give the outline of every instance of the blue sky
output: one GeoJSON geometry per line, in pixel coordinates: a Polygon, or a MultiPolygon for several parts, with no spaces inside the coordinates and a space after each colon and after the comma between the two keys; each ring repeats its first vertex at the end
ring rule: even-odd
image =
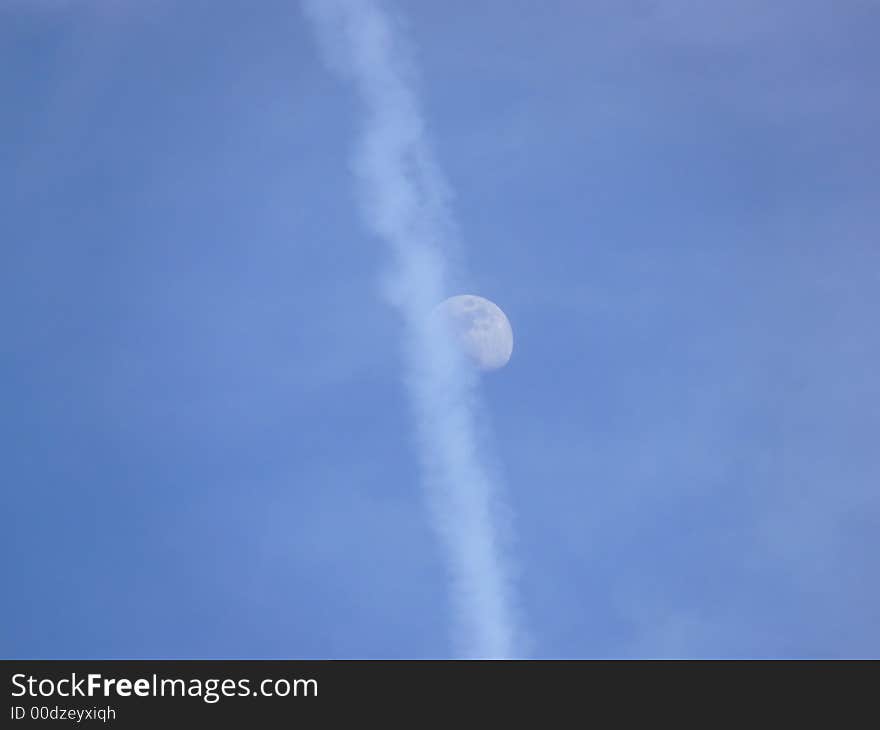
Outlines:
{"type": "MultiPolygon", "coordinates": [[[[451,189],[470,290],[497,301],[512,321],[516,345],[509,366],[482,379],[494,450],[515,529],[516,600],[532,657],[830,657],[879,656],[880,434],[880,288],[877,4],[855,0],[556,2],[498,2],[388,3],[406,27],[428,134],[451,189]]],[[[297,2],[0,1],[0,84],[2,360],[3,514],[0,654],[7,657],[450,657],[450,597],[443,555],[427,515],[402,364],[401,322],[380,292],[389,254],[362,226],[350,166],[363,115],[352,90],[327,70],[297,2]]]]}

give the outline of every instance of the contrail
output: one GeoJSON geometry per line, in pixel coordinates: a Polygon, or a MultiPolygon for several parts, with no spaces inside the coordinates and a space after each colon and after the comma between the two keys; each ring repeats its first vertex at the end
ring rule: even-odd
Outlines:
{"type": "Polygon", "coordinates": [[[431,156],[402,34],[395,31],[391,20],[375,0],[303,0],[331,68],[352,81],[365,108],[366,119],[354,163],[364,217],[371,231],[387,243],[393,254],[393,268],[386,281],[386,293],[403,318],[407,333],[407,383],[416,416],[425,484],[434,523],[446,548],[452,584],[460,654],[474,657],[497,658],[514,656],[519,640],[512,609],[509,569],[499,543],[499,486],[492,476],[485,448],[480,448],[480,408],[475,378],[448,339],[431,326],[430,311],[448,295],[456,237],[448,207],[446,186],[431,156]]]}

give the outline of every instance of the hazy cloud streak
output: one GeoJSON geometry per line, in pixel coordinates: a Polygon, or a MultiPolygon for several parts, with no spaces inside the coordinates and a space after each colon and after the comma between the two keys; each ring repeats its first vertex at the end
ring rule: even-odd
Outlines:
{"type": "Polygon", "coordinates": [[[408,384],[418,425],[421,454],[432,517],[446,547],[460,632],[461,651],[469,656],[501,657],[514,655],[516,635],[511,607],[508,569],[498,542],[498,485],[491,475],[484,450],[479,447],[479,405],[474,377],[445,337],[431,328],[429,313],[448,294],[456,238],[446,202],[446,187],[430,155],[403,35],[393,29],[391,18],[372,0],[305,0],[306,10],[320,38],[328,63],[340,74],[352,80],[366,109],[366,120],[354,164],[363,211],[369,228],[391,247],[394,267],[386,282],[388,296],[404,320],[407,331],[408,384]]]}

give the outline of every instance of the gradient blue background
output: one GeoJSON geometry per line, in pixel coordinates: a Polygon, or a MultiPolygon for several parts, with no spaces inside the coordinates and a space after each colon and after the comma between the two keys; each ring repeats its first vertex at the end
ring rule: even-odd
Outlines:
{"type": "MultiPolygon", "coordinates": [[[[499,302],[513,322],[517,345],[509,366],[483,383],[517,535],[518,602],[534,657],[831,657],[880,655],[880,452],[880,279],[879,6],[859,0],[613,0],[541,2],[398,2],[420,74],[420,93],[435,150],[452,188],[474,291],[499,302]]],[[[353,91],[327,72],[296,2],[0,0],[0,298],[0,427],[2,431],[0,656],[9,657],[448,657],[450,614],[443,556],[422,500],[411,419],[401,378],[400,323],[379,292],[387,252],[360,225],[349,166],[361,120],[353,91]]]]}

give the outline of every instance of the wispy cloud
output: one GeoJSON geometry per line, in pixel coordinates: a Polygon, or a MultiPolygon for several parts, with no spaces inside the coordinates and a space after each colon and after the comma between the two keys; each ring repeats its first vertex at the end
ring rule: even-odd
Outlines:
{"type": "Polygon", "coordinates": [[[459,652],[476,657],[504,657],[516,654],[518,637],[513,616],[508,566],[499,543],[499,488],[481,442],[480,408],[476,380],[446,339],[431,329],[429,315],[433,307],[449,294],[456,266],[456,237],[448,206],[447,188],[431,154],[415,89],[415,77],[403,35],[390,16],[373,0],[305,0],[305,7],[320,39],[325,57],[333,69],[353,82],[364,107],[365,117],[354,165],[364,217],[369,228],[389,246],[393,254],[392,269],[385,280],[388,297],[403,318],[407,333],[407,382],[415,414],[428,499],[436,527],[446,547],[458,622],[459,652]]]}

